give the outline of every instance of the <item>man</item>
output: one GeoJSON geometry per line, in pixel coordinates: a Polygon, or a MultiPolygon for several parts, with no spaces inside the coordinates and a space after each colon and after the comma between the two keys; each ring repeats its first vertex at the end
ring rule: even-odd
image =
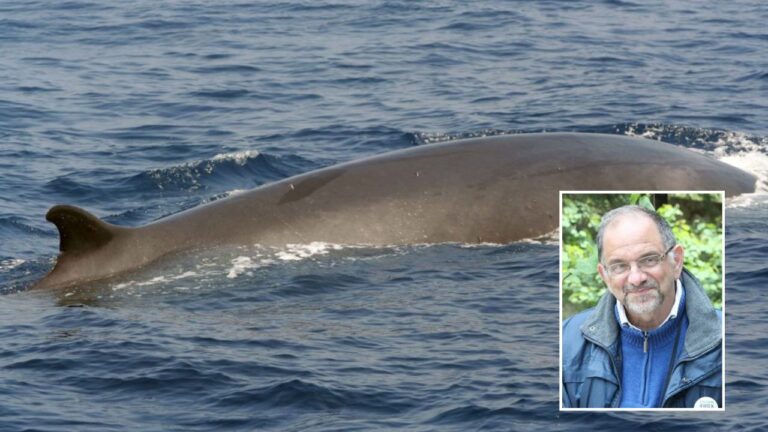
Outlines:
{"type": "Polygon", "coordinates": [[[602,219],[597,238],[599,264],[597,270],[608,289],[595,308],[584,311],[566,320],[563,325],[563,407],[568,408],[677,408],[722,407],[722,348],[720,312],[715,310],[698,281],[683,267],[684,249],[676,241],[669,224],[655,212],[636,206],[625,206],[606,213],[602,219]]]}

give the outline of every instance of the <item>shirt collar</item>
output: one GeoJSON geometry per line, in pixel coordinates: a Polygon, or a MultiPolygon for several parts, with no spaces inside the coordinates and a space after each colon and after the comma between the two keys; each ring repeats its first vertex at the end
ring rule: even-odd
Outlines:
{"type": "MultiPolygon", "coordinates": [[[[680,279],[676,279],[676,286],[675,301],[673,305],[669,315],[667,317],[659,326],[660,327],[668,321],[677,317],[677,315],[682,294],[682,290],[683,288],[680,279]]],[[[642,330],[630,323],[627,317],[626,312],[624,307],[621,303],[617,301],[616,303],[616,307],[621,327],[628,326],[633,329],[640,331],[642,330]]]]}

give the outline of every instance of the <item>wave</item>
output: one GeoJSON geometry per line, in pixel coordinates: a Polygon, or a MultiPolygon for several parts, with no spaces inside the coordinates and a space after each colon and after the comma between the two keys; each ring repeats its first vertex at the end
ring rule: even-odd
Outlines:
{"type": "Polygon", "coordinates": [[[8,258],[6,259],[0,259],[0,273],[4,273],[12,270],[18,267],[26,262],[26,260],[17,258],[8,258]]]}
{"type": "Polygon", "coordinates": [[[33,259],[8,256],[0,256],[0,295],[7,295],[26,290],[32,284],[42,276],[47,271],[51,269],[51,258],[39,258],[33,259]]]}
{"type": "Polygon", "coordinates": [[[210,159],[186,163],[181,165],[147,171],[132,177],[128,182],[131,186],[153,190],[174,191],[192,191],[209,189],[222,190],[230,189],[233,185],[251,187],[297,174],[303,167],[313,164],[302,157],[293,155],[281,156],[274,156],[251,150],[238,152],[219,154],[210,159]]]}
{"type": "Polygon", "coordinates": [[[283,407],[296,407],[305,410],[312,410],[325,411],[331,409],[350,409],[358,411],[368,411],[386,414],[395,414],[417,406],[417,400],[411,398],[404,394],[396,394],[391,391],[371,388],[356,390],[341,388],[336,388],[327,384],[316,384],[307,380],[297,379],[291,379],[267,386],[242,390],[211,401],[215,406],[231,409],[255,409],[259,410],[265,408],[273,409],[283,407]]]}
{"type": "Polygon", "coordinates": [[[142,201],[149,197],[153,197],[173,195],[188,196],[190,192],[212,191],[217,193],[238,188],[247,189],[305,171],[307,166],[314,166],[313,162],[296,155],[276,156],[264,154],[256,150],[246,150],[237,152],[218,154],[209,159],[199,160],[168,167],[147,170],[128,177],[104,178],[99,185],[92,180],[88,182],[84,181],[81,174],[71,174],[55,178],[46,184],[46,189],[59,197],[78,202],[113,202],[118,197],[142,201]]]}
{"type": "Polygon", "coordinates": [[[641,123],[628,123],[621,125],[616,125],[616,132],[622,134],[630,136],[639,136],[709,152],[717,156],[721,156],[752,152],[768,154],[768,137],[761,137],[739,132],[716,129],[711,129],[656,123],[645,124],[641,123]]]}
{"type": "Polygon", "coordinates": [[[275,134],[258,138],[257,149],[248,149],[218,154],[211,158],[189,162],[179,165],[145,171],[127,180],[133,190],[146,188],[165,191],[230,190],[234,187],[248,188],[344,161],[418,144],[416,134],[386,127],[359,128],[341,124],[336,124],[323,127],[300,129],[283,134],[275,134]],[[291,143],[287,146],[276,147],[271,143],[291,143]]]}

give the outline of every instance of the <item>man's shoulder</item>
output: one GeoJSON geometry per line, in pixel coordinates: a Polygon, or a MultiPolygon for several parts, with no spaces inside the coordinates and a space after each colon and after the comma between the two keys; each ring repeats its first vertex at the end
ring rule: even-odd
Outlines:
{"type": "Polygon", "coordinates": [[[594,312],[595,308],[594,307],[582,311],[564,320],[563,325],[563,333],[570,332],[579,332],[582,325],[594,312]]]}
{"type": "Polygon", "coordinates": [[[594,307],[580,312],[570,317],[563,322],[562,333],[562,356],[564,377],[570,379],[574,377],[574,373],[578,374],[582,369],[581,362],[584,357],[584,351],[590,344],[582,332],[581,328],[590,318],[594,311],[594,307]]]}
{"type": "Polygon", "coordinates": [[[586,341],[585,340],[581,330],[582,325],[587,321],[594,312],[594,307],[580,312],[570,317],[563,322],[562,336],[564,355],[567,357],[574,355],[581,349],[586,341]]]}

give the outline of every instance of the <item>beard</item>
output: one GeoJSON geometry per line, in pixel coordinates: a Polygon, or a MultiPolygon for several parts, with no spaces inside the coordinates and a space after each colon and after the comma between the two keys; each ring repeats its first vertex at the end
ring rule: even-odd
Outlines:
{"type": "Polygon", "coordinates": [[[622,287],[624,298],[622,302],[626,309],[632,313],[638,315],[646,315],[655,311],[662,305],[665,297],[660,291],[658,282],[652,280],[648,280],[640,286],[627,284],[622,287]],[[636,293],[642,289],[650,289],[642,293],[636,293]]]}

